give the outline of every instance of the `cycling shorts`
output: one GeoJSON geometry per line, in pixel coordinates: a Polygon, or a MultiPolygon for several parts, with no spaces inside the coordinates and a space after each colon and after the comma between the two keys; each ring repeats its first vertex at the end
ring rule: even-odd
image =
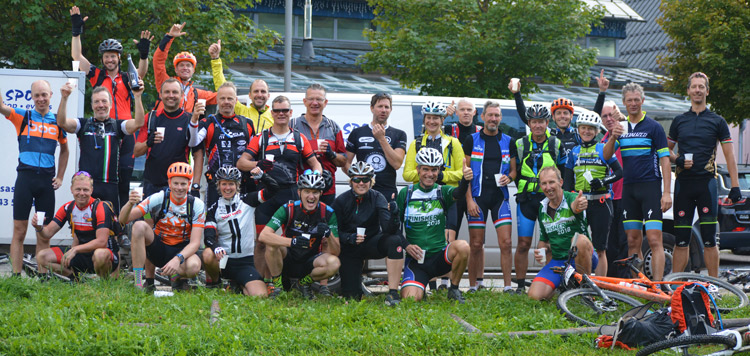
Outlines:
{"type": "Polygon", "coordinates": [[[519,193],[516,198],[517,206],[517,226],[518,236],[523,237],[533,237],[535,225],[538,215],[540,203],[545,197],[544,194],[538,193],[533,194],[529,193],[519,193]]]}
{"type": "MultiPolygon", "coordinates": [[[[561,260],[553,259],[543,267],[537,274],[531,283],[537,282],[541,282],[548,285],[553,288],[557,288],[560,284],[562,280],[562,275],[556,273],[551,270],[555,267],[564,267],[567,260],[561,260]]],[[[598,265],[599,260],[596,252],[594,251],[592,254],[592,264],[591,271],[595,270],[598,265]]],[[[571,266],[575,267],[575,260],[571,261],[571,266]]]]}
{"type": "Polygon", "coordinates": [[[676,246],[685,247],[689,246],[690,241],[692,234],[692,226],[694,214],[696,207],[698,211],[700,230],[703,243],[705,247],[712,247],[716,246],[716,236],[718,207],[717,186],[716,178],[710,177],[709,178],[693,179],[677,179],[675,183],[674,204],[673,213],[674,211],[676,246]]]}
{"type": "Polygon", "coordinates": [[[429,280],[435,277],[441,276],[451,271],[453,262],[448,259],[448,255],[449,243],[441,252],[425,258],[424,263],[421,264],[407,253],[405,258],[405,262],[401,287],[406,287],[411,286],[421,288],[423,291],[429,280]]]}
{"type": "Polygon", "coordinates": [[[28,220],[32,206],[34,206],[36,211],[42,211],[46,213],[44,224],[46,226],[51,221],[55,213],[55,191],[52,185],[53,176],[46,174],[38,174],[34,171],[28,170],[22,170],[17,172],[17,177],[14,188],[13,197],[13,219],[23,221],[28,220]]]}
{"type": "Polygon", "coordinates": [[[485,229],[488,210],[491,214],[495,229],[501,226],[510,225],[512,222],[512,218],[510,210],[509,200],[498,200],[492,201],[488,199],[480,197],[475,197],[474,200],[477,204],[479,208],[479,216],[477,217],[471,216],[467,211],[466,215],[469,227],[469,229],[485,229]]]}
{"type": "MultiPolygon", "coordinates": [[[[93,261],[93,256],[94,252],[81,253],[77,253],[70,262],[70,269],[74,271],[74,273],[96,273],[93,261]]],[[[51,249],[56,257],[56,263],[61,264],[64,253],[68,251],[71,248],[52,247],[51,249]]],[[[107,250],[110,254],[110,260],[112,263],[112,271],[119,267],[119,253],[116,254],[111,250],[107,248],[107,250]]]]}
{"type": "Polygon", "coordinates": [[[253,256],[244,256],[246,257],[234,258],[228,258],[225,268],[221,270],[221,276],[235,282],[240,285],[243,286],[250,282],[258,280],[262,280],[262,277],[256,269],[254,265],[254,260],[253,256]]]}
{"type": "Polygon", "coordinates": [[[450,206],[447,211],[446,216],[446,230],[459,231],[460,227],[457,202],[456,202],[450,206]]]}
{"type": "Polygon", "coordinates": [[[172,259],[183,250],[183,249],[188,243],[187,241],[173,245],[168,245],[163,243],[161,236],[155,234],[153,242],[149,245],[146,248],[147,259],[155,266],[160,268],[167,264],[172,259]]]}
{"type": "Polygon", "coordinates": [[[339,256],[341,264],[339,271],[341,282],[342,297],[360,299],[362,294],[361,285],[361,278],[365,260],[370,259],[380,259],[386,257],[392,260],[403,260],[404,254],[399,235],[387,235],[379,234],[372,237],[368,237],[363,243],[354,246],[342,243],[341,252],[339,256]]]}
{"type": "Polygon", "coordinates": [[[107,183],[99,181],[94,181],[92,195],[92,197],[97,198],[103,201],[107,201],[111,202],[115,213],[119,215],[120,208],[119,191],[118,183],[107,183]]]}
{"type": "Polygon", "coordinates": [[[622,201],[623,209],[623,224],[625,230],[642,230],[645,221],[645,230],[662,230],[662,219],[661,202],[662,192],[661,187],[662,181],[656,180],[647,182],[624,184],[623,189],[622,201]]]}
{"type": "Polygon", "coordinates": [[[302,278],[310,274],[314,267],[314,260],[319,257],[322,253],[317,254],[301,258],[301,259],[294,258],[291,253],[287,253],[287,254],[283,261],[283,267],[282,274],[287,277],[296,278],[302,278]]]}
{"type": "Polygon", "coordinates": [[[586,210],[586,216],[592,235],[592,243],[596,251],[606,251],[607,249],[609,232],[611,226],[613,213],[612,199],[607,199],[602,202],[599,200],[588,200],[588,207],[586,210]]]}
{"type": "Polygon", "coordinates": [[[299,199],[296,185],[290,185],[281,188],[271,199],[259,205],[255,210],[255,218],[258,235],[262,229],[270,220],[273,215],[282,205],[286,204],[290,201],[295,201],[299,199]]]}

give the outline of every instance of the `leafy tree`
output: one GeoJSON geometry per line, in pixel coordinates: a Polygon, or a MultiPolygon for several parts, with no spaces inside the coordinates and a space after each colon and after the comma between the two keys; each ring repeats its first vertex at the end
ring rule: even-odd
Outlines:
{"type": "Polygon", "coordinates": [[[663,0],[661,7],[664,16],[657,20],[662,28],[670,37],[672,42],[668,44],[668,53],[659,59],[660,64],[673,79],[664,84],[667,89],[678,94],[686,95],[687,79],[691,73],[698,71],[706,73],[710,79],[710,94],[707,99],[713,109],[729,122],[738,123],[747,118],[750,111],[750,39],[750,7],[747,1],[737,0],[663,0]]]}
{"type": "MultiPolygon", "coordinates": [[[[420,87],[421,92],[433,95],[449,95],[483,97],[507,97],[511,95],[507,88],[510,77],[526,78],[537,77],[545,82],[569,84],[575,81],[589,84],[589,68],[596,63],[597,49],[582,49],[576,41],[590,32],[591,24],[599,23],[602,17],[601,9],[591,9],[580,0],[451,0],[406,0],[402,1],[380,0],[369,0],[369,4],[374,8],[376,31],[367,31],[366,35],[374,50],[360,58],[364,71],[380,71],[390,74],[404,85],[413,88],[420,87]]],[[[539,88],[528,80],[522,88],[523,92],[533,92],[539,88]]]]}
{"type": "MultiPolygon", "coordinates": [[[[151,56],[164,34],[168,32],[172,24],[186,22],[186,35],[175,40],[170,50],[171,55],[187,50],[195,54],[198,60],[198,70],[210,72],[208,46],[218,39],[222,40],[225,61],[250,56],[257,57],[258,52],[279,42],[281,38],[275,31],[256,29],[252,21],[244,15],[237,16],[232,10],[252,7],[257,0],[215,0],[198,2],[190,0],[114,0],[104,1],[80,0],[75,2],[48,0],[10,0],[10,5],[3,7],[5,21],[3,27],[4,46],[0,46],[0,67],[54,70],[70,70],[71,62],[70,46],[71,32],[70,8],[74,5],[79,7],[83,16],[89,16],[82,36],[83,54],[95,65],[102,65],[97,47],[104,39],[113,38],[120,40],[124,47],[123,61],[129,53],[137,64],[138,54],[132,39],[138,39],[142,30],[150,30],[155,36],[151,48],[151,56]]],[[[149,73],[144,80],[153,95],[153,69],[149,67],[149,73]]],[[[172,62],[168,61],[168,72],[173,73],[172,62]]]]}

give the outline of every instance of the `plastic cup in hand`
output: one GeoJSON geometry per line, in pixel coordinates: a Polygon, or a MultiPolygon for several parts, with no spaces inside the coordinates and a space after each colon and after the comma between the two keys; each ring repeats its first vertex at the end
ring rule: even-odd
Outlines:
{"type": "Polygon", "coordinates": [[[322,151],[321,147],[323,143],[323,142],[327,141],[323,139],[317,139],[318,150],[321,151],[322,151]]]}
{"type": "Polygon", "coordinates": [[[366,228],[362,227],[357,227],[357,235],[360,235],[365,236],[366,228]]]}
{"type": "Polygon", "coordinates": [[[229,256],[225,253],[223,257],[220,259],[219,263],[220,269],[225,269],[228,261],[229,256]]]}
{"type": "Polygon", "coordinates": [[[166,128],[164,127],[158,127],[157,126],[156,131],[158,134],[159,132],[163,139],[165,135],[165,132],[166,128]]]}
{"type": "Polygon", "coordinates": [[[37,220],[37,224],[43,226],[46,213],[43,211],[37,211],[36,214],[37,220]]]}
{"type": "Polygon", "coordinates": [[[693,154],[691,153],[687,153],[683,156],[685,156],[685,160],[693,160],[693,154]]]}
{"type": "Polygon", "coordinates": [[[206,99],[197,99],[198,104],[199,103],[202,103],[205,108],[206,104],[206,99]]]}
{"type": "Polygon", "coordinates": [[[511,78],[511,86],[513,91],[518,91],[519,89],[520,79],[518,78],[511,78]]]}
{"type": "Polygon", "coordinates": [[[419,264],[423,264],[426,256],[426,250],[422,249],[421,248],[422,253],[421,257],[418,261],[419,264]]]}
{"type": "Polygon", "coordinates": [[[498,187],[502,187],[506,185],[500,182],[501,179],[504,175],[500,173],[494,175],[496,183],[498,187]]]}
{"type": "Polygon", "coordinates": [[[79,71],[80,61],[72,61],[72,71],[79,71]]]}
{"type": "Polygon", "coordinates": [[[623,134],[628,133],[629,125],[628,120],[624,120],[626,121],[621,121],[620,124],[622,126],[623,130],[623,134]]]}
{"type": "Polygon", "coordinates": [[[542,248],[543,249],[537,249],[537,250],[541,256],[542,264],[546,264],[546,249],[542,248]]]}
{"type": "Polygon", "coordinates": [[[266,159],[269,161],[274,162],[275,155],[273,154],[266,154],[266,159]]]}
{"type": "Polygon", "coordinates": [[[589,184],[590,184],[593,179],[593,177],[590,171],[585,171],[583,174],[583,176],[589,184]]]}

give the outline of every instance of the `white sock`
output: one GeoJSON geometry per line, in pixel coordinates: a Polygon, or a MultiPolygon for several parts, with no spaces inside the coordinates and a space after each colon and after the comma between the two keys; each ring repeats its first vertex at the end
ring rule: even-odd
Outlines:
{"type": "Polygon", "coordinates": [[[449,286],[447,285],[449,285],[449,279],[445,278],[444,277],[441,281],[441,285],[449,286]]]}

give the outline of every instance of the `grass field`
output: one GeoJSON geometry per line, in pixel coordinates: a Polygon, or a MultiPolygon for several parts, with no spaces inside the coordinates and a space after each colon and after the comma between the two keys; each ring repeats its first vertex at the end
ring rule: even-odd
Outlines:
{"type": "MultiPolygon", "coordinates": [[[[521,338],[502,336],[492,338],[466,332],[449,314],[455,314],[485,333],[577,327],[562,316],[552,302],[534,302],[523,296],[484,292],[468,295],[466,305],[458,305],[448,301],[443,293],[438,293],[424,302],[406,301],[394,308],[384,306],[382,295],[350,303],[338,298],[304,301],[296,292],[288,293],[275,300],[255,299],[221,291],[200,289],[161,298],[135,290],[130,280],[90,281],[81,285],[71,285],[55,281],[43,283],[30,279],[0,278],[0,354],[15,355],[135,355],[235,355],[239,354],[348,355],[458,354],[463,355],[570,355],[593,354],[618,355],[630,352],[593,349],[594,334],[566,337],[543,335],[521,338]],[[211,304],[215,299],[221,308],[216,324],[210,324],[211,304]]],[[[737,317],[747,317],[750,312],[743,310],[737,317]]]]}

